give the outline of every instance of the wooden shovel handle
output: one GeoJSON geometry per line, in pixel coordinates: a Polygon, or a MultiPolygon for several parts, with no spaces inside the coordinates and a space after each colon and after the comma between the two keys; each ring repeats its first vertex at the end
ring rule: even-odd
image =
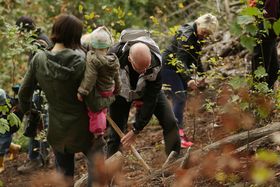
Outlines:
{"type": "MultiPolygon", "coordinates": [[[[130,145],[130,147],[132,151],[132,152],[137,159],[141,162],[145,169],[149,172],[151,172],[151,169],[150,168],[141,156],[133,145],[130,145]]],[[[121,138],[125,136],[123,135],[125,135],[117,125],[108,114],[106,117],[106,118],[109,123],[121,138]]]]}

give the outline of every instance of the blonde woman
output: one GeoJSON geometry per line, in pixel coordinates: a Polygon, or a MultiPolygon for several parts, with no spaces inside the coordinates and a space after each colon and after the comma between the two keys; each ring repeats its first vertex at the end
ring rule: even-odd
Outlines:
{"type": "Polygon", "coordinates": [[[185,148],[190,147],[193,143],[188,140],[184,133],[183,114],[187,97],[186,91],[187,87],[195,89],[198,83],[192,80],[188,72],[192,65],[196,66],[198,72],[203,72],[202,64],[201,64],[199,55],[201,50],[202,45],[201,40],[206,38],[212,34],[217,30],[218,26],[218,21],[216,17],[211,14],[205,14],[198,18],[193,22],[182,25],[181,27],[173,38],[170,45],[167,48],[162,55],[163,65],[162,75],[163,79],[163,84],[168,85],[171,89],[166,91],[167,96],[172,100],[174,114],[177,119],[177,123],[179,128],[179,132],[181,139],[181,148],[185,148]],[[175,63],[170,63],[175,61],[175,63]]]}

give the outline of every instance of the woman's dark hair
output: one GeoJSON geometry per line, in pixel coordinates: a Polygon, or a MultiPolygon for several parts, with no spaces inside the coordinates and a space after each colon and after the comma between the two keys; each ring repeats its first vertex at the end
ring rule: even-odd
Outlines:
{"type": "Polygon", "coordinates": [[[27,16],[22,16],[18,18],[16,22],[16,26],[19,27],[20,31],[24,31],[22,32],[26,31],[28,32],[32,30],[35,30],[36,26],[33,20],[31,20],[33,19],[27,16]]]}
{"type": "Polygon", "coordinates": [[[80,40],[82,35],[83,25],[81,21],[76,17],[72,15],[62,14],[57,17],[55,22],[52,28],[51,40],[55,43],[63,43],[66,48],[77,49],[77,48],[81,48],[81,44],[80,40]]]}

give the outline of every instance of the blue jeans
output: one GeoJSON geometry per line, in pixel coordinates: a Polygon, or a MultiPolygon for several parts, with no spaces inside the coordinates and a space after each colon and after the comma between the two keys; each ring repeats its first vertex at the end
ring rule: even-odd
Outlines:
{"type": "Polygon", "coordinates": [[[172,101],[173,107],[173,111],[177,120],[178,124],[177,122],[179,128],[183,128],[183,116],[185,108],[187,98],[186,87],[187,83],[185,83],[175,71],[167,68],[166,68],[162,70],[162,72],[163,84],[167,84],[170,89],[171,90],[166,90],[164,91],[168,98],[170,98],[172,101]]]}
{"type": "Polygon", "coordinates": [[[8,132],[4,134],[0,134],[0,156],[4,156],[9,150],[10,145],[12,141],[12,134],[8,132]]]}

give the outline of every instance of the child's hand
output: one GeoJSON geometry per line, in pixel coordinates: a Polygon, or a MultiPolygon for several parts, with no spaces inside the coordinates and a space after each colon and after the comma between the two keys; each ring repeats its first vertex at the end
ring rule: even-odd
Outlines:
{"type": "Polygon", "coordinates": [[[77,93],[77,99],[81,102],[83,102],[83,98],[81,94],[79,93],[77,93]]]}

